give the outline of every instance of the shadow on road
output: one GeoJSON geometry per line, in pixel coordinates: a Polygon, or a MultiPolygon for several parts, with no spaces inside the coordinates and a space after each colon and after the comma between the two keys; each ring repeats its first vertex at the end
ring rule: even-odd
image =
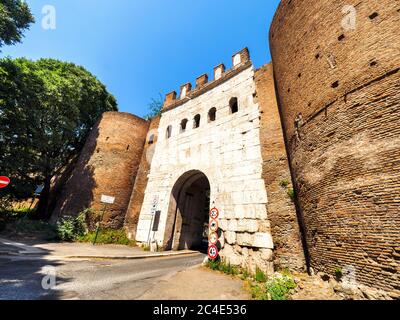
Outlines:
{"type": "MultiPolygon", "coordinates": [[[[64,277],[57,272],[57,268],[62,263],[58,261],[50,261],[44,258],[52,253],[48,250],[41,250],[41,253],[27,254],[15,254],[15,247],[9,246],[8,251],[14,253],[11,255],[0,255],[0,300],[52,300],[56,300],[61,298],[62,292],[55,290],[55,285],[59,285],[71,281],[71,279],[64,277]]],[[[2,244],[3,253],[6,246],[2,244]]]]}

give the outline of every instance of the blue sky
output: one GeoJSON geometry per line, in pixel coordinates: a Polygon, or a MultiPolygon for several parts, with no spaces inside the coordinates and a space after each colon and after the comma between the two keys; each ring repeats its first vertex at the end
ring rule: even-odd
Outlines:
{"type": "Polygon", "coordinates": [[[196,77],[207,72],[211,77],[213,67],[222,62],[230,69],[232,54],[247,46],[250,50],[253,62],[258,67],[270,61],[268,42],[268,29],[280,0],[102,0],[101,0],[27,0],[37,21],[26,34],[23,43],[12,47],[4,47],[0,55],[8,55],[14,57],[24,56],[31,59],[46,57],[69,61],[83,66],[99,78],[116,97],[121,111],[129,112],[143,117],[147,112],[150,100],[175,89],[178,93],[180,85],[188,82],[194,83],[196,77]],[[42,8],[46,5],[53,5],[56,10],[56,30],[46,30],[42,28],[42,8]]]}

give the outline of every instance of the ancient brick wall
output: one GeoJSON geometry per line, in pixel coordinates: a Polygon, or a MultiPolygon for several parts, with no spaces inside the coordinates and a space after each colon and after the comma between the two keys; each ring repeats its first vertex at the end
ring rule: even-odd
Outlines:
{"type": "Polygon", "coordinates": [[[312,267],[319,271],[334,273],[336,268],[352,270],[358,282],[388,291],[394,296],[400,297],[400,213],[400,53],[400,2],[391,0],[372,1],[284,0],[279,6],[270,31],[270,40],[280,109],[282,116],[292,170],[295,174],[295,181],[302,214],[305,222],[308,247],[310,254],[312,267]]]}
{"type": "Polygon", "coordinates": [[[144,196],[148,181],[148,176],[150,172],[151,163],[158,137],[158,128],[160,120],[160,117],[156,117],[151,120],[140,164],[136,177],[128,209],[126,214],[125,223],[125,227],[127,228],[129,239],[136,239],[136,231],[140,213],[143,204],[144,196]]]}
{"type": "Polygon", "coordinates": [[[110,206],[104,219],[105,225],[111,228],[122,228],[125,216],[131,195],[133,186],[142,155],[144,145],[149,123],[142,119],[126,113],[106,112],[102,117],[92,131],[79,158],[76,166],[72,174],[66,183],[59,198],[54,212],[53,219],[63,216],[75,215],[87,208],[101,210],[103,206],[100,202],[102,194],[116,197],[115,204],[110,206]]]}
{"type": "Polygon", "coordinates": [[[263,163],[263,176],[268,196],[268,202],[267,207],[268,215],[271,225],[271,230],[274,241],[274,262],[276,267],[284,268],[288,268],[292,270],[304,271],[306,266],[299,224],[297,217],[295,205],[288,192],[293,186],[286,151],[283,134],[280,116],[276,99],[273,75],[273,69],[272,64],[267,64],[255,72],[255,80],[257,91],[257,96],[261,112],[260,135],[263,163]]]}

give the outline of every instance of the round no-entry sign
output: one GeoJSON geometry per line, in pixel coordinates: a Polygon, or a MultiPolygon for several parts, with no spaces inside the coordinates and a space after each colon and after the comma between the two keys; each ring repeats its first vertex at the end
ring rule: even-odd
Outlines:
{"type": "Polygon", "coordinates": [[[7,187],[10,183],[10,179],[9,178],[4,176],[0,176],[0,189],[3,188],[7,187]]]}
{"type": "Polygon", "coordinates": [[[211,245],[208,250],[208,257],[212,260],[213,260],[217,259],[219,252],[218,254],[218,250],[216,246],[215,245],[211,245]]]}
{"type": "Polygon", "coordinates": [[[212,208],[210,211],[210,215],[211,219],[215,220],[218,219],[219,215],[219,210],[216,208],[212,208]]]}

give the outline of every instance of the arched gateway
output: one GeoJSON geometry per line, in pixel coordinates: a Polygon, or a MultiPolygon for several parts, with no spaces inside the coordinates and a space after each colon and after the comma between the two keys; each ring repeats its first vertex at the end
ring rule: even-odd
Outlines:
{"type": "Polygon", "coordinates": [[[186,173],[179,178],[173,187],[170,198],[164,238],[164,248],[167,250],[183,250],[187,249],[196,250],[206,250],[208,242],[207,236],[208,224],[208,214],[210,207],[210,184],[208,179],[205,174],[200,171],[194,170],[186,173]]]}
{"type": "MultiPolygon", "coordinates": [[[[178,99],[175,91],[166,96],[158,126],[158,137],[152,146],[154,155],[148,165],[143,166],[142,175],[135,181],[136,199],[143,199],[136,229],[134,224],[128,227],[128,235],[141,244],[151,243],[164,250],[201,249],[208,246],[207,236],[210,204],[219,210],[218,224],[219,254],[228,263],[248,269],[255,273],[258,268],[269,274],[274,273],[273,262],[274,256],[281,266],[293,266],[295,260],[303,267],[303,257],[294,206],[281,181],[290,181],[290,174],[284,156],[284,147],[278,110],[275,104],[272,70],[271,66],[260,71],[255,69],[250,60],[248,50],[244,49],[234,56],[235,64],[228,72],[221,66],[217,67],[221,74],[209,83],[206,76],[199,77],[193,90],[188,89],[178,99]],[[273,254],[274,244],[272,236],[273,230],[278,234],[276,255],[273,254]],[[171,126],[170,135],[165,134],[171,126]],[[267,188],[271,191],[268,195],[267,188]]],[[[132,211],[128,214],[134,222],[138,211],[132,211]]]]}

